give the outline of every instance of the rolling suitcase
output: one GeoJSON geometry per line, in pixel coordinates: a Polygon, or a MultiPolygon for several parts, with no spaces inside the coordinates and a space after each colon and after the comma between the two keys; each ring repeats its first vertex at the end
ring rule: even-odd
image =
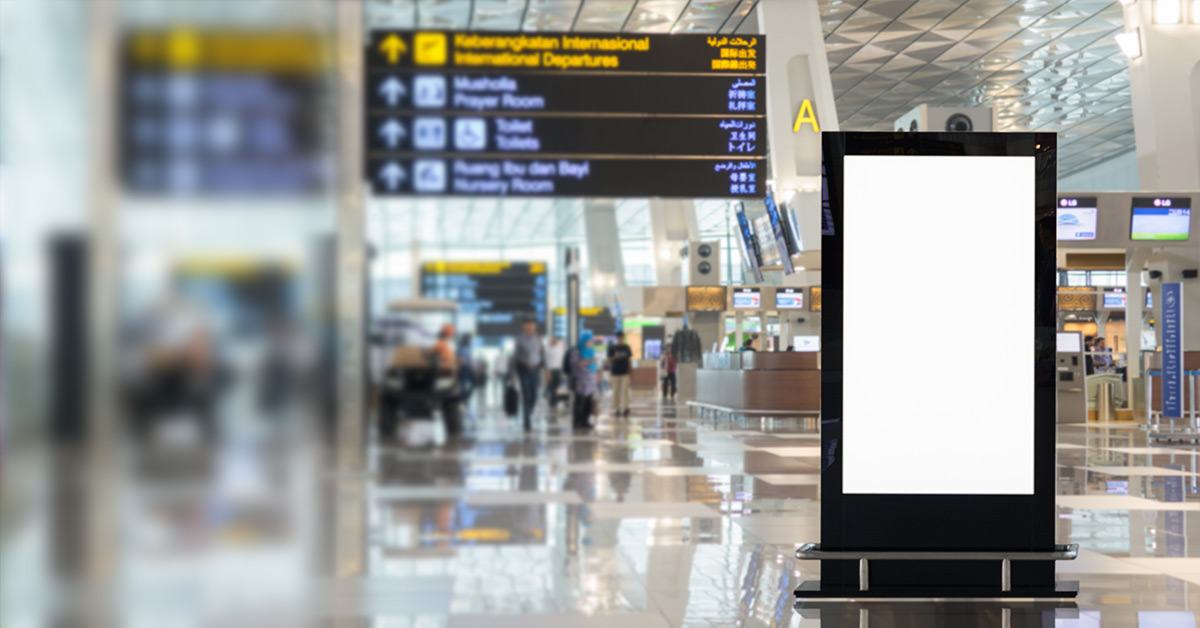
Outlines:
{"type": "Polygon", "coordinates": [[[518,415],[520,398],[516,387],[511,384],[506,384],[504,392],[504,397],[503,401],[505,414],[510,417],[514,417],[518,415]]]}

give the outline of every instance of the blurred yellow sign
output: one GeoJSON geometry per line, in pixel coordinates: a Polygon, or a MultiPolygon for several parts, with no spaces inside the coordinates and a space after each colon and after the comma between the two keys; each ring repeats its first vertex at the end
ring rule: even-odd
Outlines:
{"type": "Polygon", "coordinates": [[[394,64],[398,63],[403,56],[408,51],[408,47],[400,36],[392,34],[383,40],[380,46],[380,51],[387,55],[389,63],[394,64]]]}
{"type": "Polygon", "coordinates": [[[269,72],[314,75],[328,68],[329,62],[325,41],[316,34],[302,31],[261,31],[226,29],[203,30],[177,28],[168,30],[140,30],[130,33],[126,43],[128,54],[134,69],[163,69],[173,71],[254,72],[269,72]]]}
{"type": "Polygon", "coordinates": [[[524,263],[485,261],[430,261],[423,264],[424,271],[428,273],[447,274],[463,274],[486,275],[500,274],[513,269],[514,265],[521,266],[527,266],[529,274],[546,274],[546,266],[545,262],[534,262],[524,263]]]}
{"type": "Polygon", "coordinates": [[[416,33],[414,43],[415,48],[414,55],[414,60],[417,65],[426,66],[441,66],[446,64],[447,58],[447,41],[445,33],[416,33]]]}

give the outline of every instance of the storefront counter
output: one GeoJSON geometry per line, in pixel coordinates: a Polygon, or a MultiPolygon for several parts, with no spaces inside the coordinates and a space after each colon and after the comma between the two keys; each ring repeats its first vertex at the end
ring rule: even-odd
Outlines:
{"type": "Polygon", "coordinates": [[[819,353],[764,352],[743,352],[739,353],[706,353],[703,365],[696,373],[697,381],[696,401],[741,410],[820,412],[820,384],[819,353]]]}

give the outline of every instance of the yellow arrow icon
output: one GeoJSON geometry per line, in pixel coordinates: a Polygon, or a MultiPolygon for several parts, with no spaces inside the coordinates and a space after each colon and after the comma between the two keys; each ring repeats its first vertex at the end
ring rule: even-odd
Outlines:
{"type": "Polygon", "coordinates": [[[380,46],[380,51],[387,55],[390,64],[396,64],[400,59],[409,49],[401,37],[393,33],[383,40],[380,46]]]}

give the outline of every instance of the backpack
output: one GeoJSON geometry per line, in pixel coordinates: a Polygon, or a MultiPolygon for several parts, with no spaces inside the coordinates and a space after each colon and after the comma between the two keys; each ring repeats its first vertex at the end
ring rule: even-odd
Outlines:
{"type": "Polygon", "coordinates": [[[571,368],[571,360],[573,353],[578,349],[572,348],[564,353],[564,354],[560,368],[564,374],[568,377],[570,376],[571,368]]]}

